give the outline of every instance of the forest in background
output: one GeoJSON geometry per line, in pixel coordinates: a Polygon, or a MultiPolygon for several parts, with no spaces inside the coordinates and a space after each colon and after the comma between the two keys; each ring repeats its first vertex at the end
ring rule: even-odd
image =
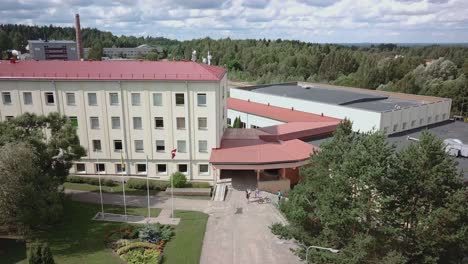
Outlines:
{"type": "MultiPolygon", "coordinates": [[[[91,54],[98,54],[96,60],[100,58],[102,47],[134,47],[144,44],[162,48],[159,54],[157,50],[139,59],[155,60],[165,59],[174,60],[189,60],[194,49],[198,54],[197,60],[201,62],[208,52],[213,56],[212,64],[226,67],[229,71],[229,79],[237,81],[247,81],[261,84],[294,81],[322,82],[339,85],[408,93],[452,98],[452,112],[459,115],[462,110],[466,114],[468,107],[468,47],[440,45],[409,47],[393,44],[384,44],[365,46],[348,46],[336,44],[320,44],[289,40],[246,39],[236,40],[228,38],[216,40],[209,38],[181,41],[158,37],[115,36],[111,33],[89,28],[83,28],[82,33],[84,47],[92,48],[91,54]]],[[[4,52],[10,49],[25,51],[28,39],[75,39],[75,31],[73,27],[40,26],[12,25],[0,25],[0,51],[4,52]]]]}

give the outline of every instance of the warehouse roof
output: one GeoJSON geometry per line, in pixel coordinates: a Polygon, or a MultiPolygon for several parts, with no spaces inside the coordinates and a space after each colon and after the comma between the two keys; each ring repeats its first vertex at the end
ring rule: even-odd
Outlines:
{"type": "Polygon", "coordinates": [[[22,79],[45,80],[186,80],[217,81],[222,79],[226,72],[224,68],[188,61],[70,61],[50,60],[48,61],[17,61],[13,63],[9,61],[0,61],[0,80],[22,79]]]}
{"type": "Polygon", "coordinates": [[[234,110],[259,116],[265,117],[283,122],[328,122],[341,121],[340,119],[309,113],[304,112],[275,106],[262,104],[254,102],[247,101],[235,98],[228,98],[227,103],[227,108],[234,110]]]}
{"type": "Polygon", "coordinates": [[[302,86],[294,84],[277,84],[265,86],[240,88],[255,92],[273,95],[298,99],[323,103],[337,105],[349,106],[349,107],[379,112],[391,111],[392,110],[420,105],[428,102],[432,102],[434,100],[425,101],[423,97],[419,100],[410,97],[402,98],[399,96],[392,97],[392,93],[377,93],[371,90],[352,88],[354,89],[344,89],[337,86],[324,85],[320,84],[308,84],[308,86],[302,86]]]}

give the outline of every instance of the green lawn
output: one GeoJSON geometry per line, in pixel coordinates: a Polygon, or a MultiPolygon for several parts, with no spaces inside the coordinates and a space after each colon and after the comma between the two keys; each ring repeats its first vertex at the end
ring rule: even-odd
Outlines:
{"type": "MultiPolygon", "coordinates": [[[[62,185],[67,189],[78,190],[86,191],[99,192],[99,187],[100,186],[83,183],[76,183],[66,182],[62,185]]],[[[102,191],[106,193],[109,193],[122,194],[122,184],[118,182],[118,185],[114,186],[111,187],[102,185],[102,191]]],[[[126,185],[125,188],[126,194],[131,195],[147,195],[147,191],[145,190],[136,189],[130,188],[126,185]]],[[[150,190],[150,195],[156,195],[159,191],[155,190],[150,190]]]]}
{"type": "MultiPolygon", "coordinates": [[[[50,245],[56,263],[75,263],[79,264],[88,263],[121,263],[120,258],[112,253],[111,250],[106,248],[104,244],[104,238],[106,234],[122,225],[123,224],[117,223],[92,221],[91,219],[100,209],[99,205],[70,201],[66,200],[64,223],[46,232],[42,232],[35,235],[39,239],[47,241],[50,245]]],[[[200,212],[186,211],[176,211],[176,216],[182,218],[180,224],[174,228],[176,235],[168,244],[164,253],[165,263],[198,263],[200,257],[204,234],[208,215],[200,212]]],[[[0,263],[26,263],[24,248],[24,244],[9,241],[0,244],[0,263]]],[[[146,208],[139,208],[127,207],[128,214],[141,215],[146,215],[146,208]]],[[[105,212],[123,213],[123,207],[105,205],[105,212]]],[[[157,216],[161,209],[152,209],[152,216],[157,216]]]]}

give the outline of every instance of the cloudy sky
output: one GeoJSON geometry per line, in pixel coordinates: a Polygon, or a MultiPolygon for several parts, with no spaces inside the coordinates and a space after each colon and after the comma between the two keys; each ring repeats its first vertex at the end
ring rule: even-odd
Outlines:
{"type": "Polygon", "coordinates": [[[80,13],[82,27],[95,27],[118,35],[153,36],[161,36],[179,39],[190,39],[208,36],[214,38],[247,38],[294,39],[312,42],[331,42],[338,43],[361,42],[434,42],[438,43],[449,42],[468,42],[468,0],[0,0],[0,23],[15,23],[44,25],[49,24],[68,26],[73,25],[74,13],[80,13]]]}

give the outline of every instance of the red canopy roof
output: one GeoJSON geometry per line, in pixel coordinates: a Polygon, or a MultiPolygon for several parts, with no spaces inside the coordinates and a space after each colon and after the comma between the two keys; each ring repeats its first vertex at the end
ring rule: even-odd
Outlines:
{"type": "Polygon", "coordinates": [[[341,121],[340,119],[299,111],[275,106],[262,104],[239,99],[235,98],[228,98],[227,103],[228,108],[242,112],[277,120],[284,122],[326,122],[341,121]]]}
{"type": "Polygon", "coordinates": [[[259,130],[266,132],[270,134],[278,140],[285,140],[298,139],[318,136],[330,134],[335,131],[337,127],[340,122],[338,119],[334,121],[320,122],[294,122],[288,123],[272,126],[267,127],[259,128],[259,130]]]}
{"type": "Polygon", "coordinates": [[[220,67],[197,63],[189,61],[62,61],[58,60],[40,61],[17,61],[13,63],[9,61],[0,61],[0,79],[35,79],[58,80],[186,80],[217,81],[222,79],[226,72],[226,70],[220,67]]]}

